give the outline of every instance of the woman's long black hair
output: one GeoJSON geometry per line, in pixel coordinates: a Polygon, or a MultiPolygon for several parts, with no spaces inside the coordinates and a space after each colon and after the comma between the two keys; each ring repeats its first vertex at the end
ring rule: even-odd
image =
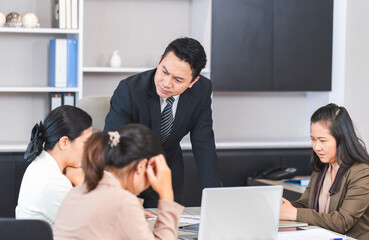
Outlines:
{"type": "MultiPolygon", "coordinates": [[[[350,167],[353,163],[358,162],[369,164],[369,155],[366,149],[365,145],[362,140],[357,137],[352,121],[346,109],[335,104],[332,103],[327,105],[320,108],[314,112],[311,118],[311,124],[313,123],[320,122],[324,124],[329,128],[331,135],[335,138],[337,146],[336,159],[337,157],[337,163],[346,167],[350,167]]],[[[315,152],[313,152],[312,159],[312,166],[315,171],[319,171],[323,168],[325,164],[321,162],[319,158],[315,152]]]]}

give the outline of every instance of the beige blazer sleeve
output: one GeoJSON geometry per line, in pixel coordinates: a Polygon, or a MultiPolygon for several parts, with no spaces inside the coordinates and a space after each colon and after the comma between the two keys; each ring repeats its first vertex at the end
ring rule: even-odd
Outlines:
{"type": "Polygon", "coordinates": [[[158,207],[158,218],[156,222],[154,227],[154,231],[155,239],[177,239],[177,230],[179,226],[179,218],[184,208],[184,207],[175,202],[171,201],[163,200],[159,200],[158,207]]]}
{"type": "MultiPolygon", "coordinates": [[[[351,173],[345,186],[340,186],[348,190],[345,195],[343,194],[340,201],[342,202],[337,209],[328,213],[319,213],[313,209],[303,208],[297,208],[297,220],[332,230],[341,233],[345,233],[354,226],[357,221],[365,212],[369,205],[369,170],[367,168],[357,170],[351,173]]],[[[302,202],[305,203],[306,194],[304,198],[302,202]]]]}
{"type": "Polygon", "coordinates": [[[122,206],[121,211],[117,214],[121,233],[119,233],[120,236],[124,236],[124,239],[141,240],[155,240],[153,239],[173,240],[177,239],[177,231],[179,223],[179,218],[182,212],[184,207],[175,202],[171,201],[159,200],[158,211],[158,218],[153,231],[149,230],[148,224],[144,216],[144,210],[142,206],[137,199],[132,198],[125,200],[125,204],[122,206]]]}

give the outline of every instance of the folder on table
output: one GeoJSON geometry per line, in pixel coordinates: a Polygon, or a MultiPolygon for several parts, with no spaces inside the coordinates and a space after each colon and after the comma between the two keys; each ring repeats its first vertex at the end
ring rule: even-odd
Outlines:
{"type": "Polygon", "coordinates": [[[308,225],[307,223],[303,222],[294,221],[280,220],[279,223],[279,228],[283,228],[300,227],[307,227],[308,225]]]}
{"type": "Polygon", "coordinates": [[[304,187],[305,187],[309,184],[310,178],[297,178],[293,179],[283,180],[283,182],[291,184],[298,185],[304,187]]]}

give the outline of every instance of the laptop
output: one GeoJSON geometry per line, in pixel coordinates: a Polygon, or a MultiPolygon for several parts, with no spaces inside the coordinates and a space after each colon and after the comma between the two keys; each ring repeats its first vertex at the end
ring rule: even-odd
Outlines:
{"type": "Polygon", "coordinates": [[[282,186],[255,186],[251,187],[239,187],[217,188],[207,188],[203,190],[201,205],[201,215],[198,235],[179,235],[178,237],[182,239],[215,240],[233,239],[252,240],[268,240],[277,239],[278,227],[282,194],[283,190],[282,186]]]}

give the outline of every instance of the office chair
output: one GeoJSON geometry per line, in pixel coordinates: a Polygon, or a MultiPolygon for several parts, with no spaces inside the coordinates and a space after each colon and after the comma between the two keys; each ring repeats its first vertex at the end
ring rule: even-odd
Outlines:
{"type": "Polygon", "coordinates": [[[31,219],[33,220],[20,220],[12,218],[0,218],[0,240],[52,240],[53,236],[51,227],[46,221],[31,219]]]}
{"type": "Polygon", "coordinates": [[[76,106],[80,108],[86,112],[92,117],[93,123],[93,127],[94,129],[103,130],[105,123],[105,119],[109,111],[110,107],[110,96],[88,96],[83,98],[78,101],[76,106]]]}

